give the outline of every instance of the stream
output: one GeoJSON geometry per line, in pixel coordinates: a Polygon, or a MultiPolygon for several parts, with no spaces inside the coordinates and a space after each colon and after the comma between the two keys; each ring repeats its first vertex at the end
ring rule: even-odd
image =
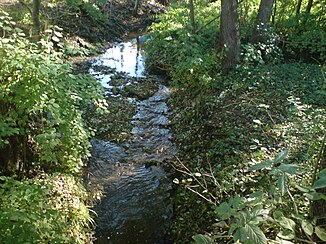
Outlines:
{"type": "MultiPolygon", "coordinates": [[[[96,220],[96,243],[111,243],[115,244],[138,243],[171,243],[168,237],[167,232],[173,212],[173,208],[171,196],[172,182],[171,178],[162,165],[165,160],[172,158],[177,150],[171,141],[172,135],[168,128],[169,120],[169,109],[166,102],[169,97],[169,90],[156,76],[155,80],[157,87],[153,94],[145,99],[141,99],[133,97],[128,97],[130,103],[136,104],[136,112],[131,122],[133,126],[131,131],[132,139],[121,144],[99,139],[92,139],[92,157],[88,170],[88,184],[102,188],[104,195],[101,200],[94,208],[98,216],[96,220]]],[[[106,89],[108,96],[124,96],[121,94],[112,92],[113,87],[110,80],[115,74],[123,72],[127,77],[146,79],[145,68],[145,58],[144,53],[140,46],[141,37],[135,40],[117,44],[110,48],[102,55],[93,59],[90,73],[96,77],[106,89]],[[112,72],[102,72],[97,68],[95,72],[95,66],[108,67],[112,72]]],[[[125,87],[130,83],[126,82],[125,87]]]]}

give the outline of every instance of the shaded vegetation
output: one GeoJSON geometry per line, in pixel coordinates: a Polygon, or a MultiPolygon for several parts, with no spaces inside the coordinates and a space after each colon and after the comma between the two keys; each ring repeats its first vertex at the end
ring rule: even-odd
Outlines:
{"type": "Polygon", "coordinates": [[[259,4],[259,1],[241,1],[238,8],[241,38],[241,63],[227,76],[221,74],[221,64],[224,54],[216,50],[215,41],[219,34],[217,10],[220,10],[220,2],[198,1],[195,7],[195,18],[198,32],[193,33],[193,25],[188,6],[180,3],[172,4],[167,12],[160,17],[161,22],[153,25],[149,34],[151,41],[147,43],[148,61],[147,65],[151,68],[165,72],[170,76],[174,91],[170,104],[173,110],[172,122],[175,139],[180,151],[174,166],[179,175],[173,180],[178,187],[175,204],[175,217],[173,225],[173,233],[176,243],[183,243],[193,241],[197,243],[229,243],[233,241],[241,243],[278,243],[282,241],[289,243],[298,243],[318,241],[325,241],[324,213],[322,207],[325,203],[325,195],[319,194],[325,190],[324,167],[323,160],[324,154],[326,84],[325,69],[322,64],[325,60],[325,17],[323,7],[317,4],[309,12],[296,14],[292,11],[294,4],[277,2],[272,15],[272,23],[266,34],[264,42],[250,43],[259,4]],[[319,209],[311,213],[312,203],[318,203],[319,209]]]}

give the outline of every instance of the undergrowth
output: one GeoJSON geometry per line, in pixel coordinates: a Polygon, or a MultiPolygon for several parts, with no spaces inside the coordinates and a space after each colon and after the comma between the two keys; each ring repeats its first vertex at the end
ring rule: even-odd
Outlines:
{"type": "Polygon", "coordinates": [[[87,193],[79,180],[90,154],[89,150],[90,146],[89,139],[94,133],[94,129],[86,126],[82,117],[84,107],[91,104],[100,110],[105,108],[103,97],[104,91],[97,81],[89,75],[73,75],[72,65],[64,60],[63,55],[56,47],[57,41],[43,35],[38,45],[29,41],[24,32],[6,12],[0,10],[0,30],[1,34],[0,45],[0,159],[0,241],[4,243],[88,243],[92,241],[92,233],[93,225],[88,204],[92,203],[92,197],[87,193]]]}
{"type": "Polygon", "coordinates": [[[239,7],[239,18],[241,34],[241,64],[228,76],[220,74],[221,54],[215,49],[218,33],[216,11],[219,7],[219,3],[209,3],[204,1],[196,5],[196,21],[198,32],[193,33],[190,24],[188,6],[176,3],[162,18],[160,22],[151,27],[150,40],[146,45],[148,54],[147,65],[163,71],[170,76],[174,92],[170,102],[173,112],[172,119],[175,141],[180,151],[178,160],[174,163],[175,170],[180,174],[173,180],[178,186],[175,202],[175,217],[172,228],[176,244],[193,241],[197,243],[265,243],[297,243],[319,241],[325,241],[326,230],[323,222],[324,212],[313,212],[313,202],[325,203],[325,195],[321,194],[325,186],[325,170],[318,168],[325,145],[325,119],[326,83],[324,66],[317,63],[323,63],[325,52],[321,39],[312,36],[325,36],[324,21],[315,21],[317,16],[321,20],[320,8],[316,8],[310,16],[294,16],[287,5],[283,6],[285,12],[276,14],[273,27],[269,30],[266,43],[254,44],[249,43],[256,13],[254,8],[259,2],[244,1],[239,7]],[[292,27],[305,19],[309,20],[298,28],[292,27]],[[261,50],[265,50],[267,57],[263,57],[261,50]],[[318,61],[314,63],[303,63],[311,60],[318,61]],[[285,13],[289,18],[283,19],[285,13]]]}

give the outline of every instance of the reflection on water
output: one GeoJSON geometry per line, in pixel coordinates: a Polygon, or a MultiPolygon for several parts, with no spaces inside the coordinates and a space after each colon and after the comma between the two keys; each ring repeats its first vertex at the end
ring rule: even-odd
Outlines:
{"type": "MultiPolygon", "coordinates": [[[[172,216],[172,203],[170,194],[172,186],[171,180],[162,167],[158,166],[145,167],[150,162],[161,162],[172,157],[176,150],[171,140],[171,134],[167,127],[169,111],[166,102],[169,96],[169,89],[160,84],[158,90],[153,96],[141,101],[136,101],[137,107],[137,112],[131,121],[134,126],[131,132],[133,136],[132,140],[121,145],[111,142],[96,139],[92,140],[92,158],[88,170],[90,186],[99,187],[104,190],[105,195],[99,204],[94,208],[98,214],[96,231],[97,243],[127,244],[155,243],[171,243],[166,236],[169,220],[172,216]]],[[[130,42],[119,44],[109,49],[103,56],[94,60],[95,65],[99,62],[103,65],[109,65],[120,71],[128,72],[132,76],[144,76],[144,56],[139,47],[139,40],[130,42]]],[[[110,74],[103,74],[102,80],[110,80],[110,74]]]]}
{"type": "MultiPolygon", "coordinates": [[[[120,72],[124,72],[133,77],[145,77],[145,68],[144,64],[145,60],[144,51],[141,47],[141,43],[142,37],[137,37],[136,39],[129,42],[122,43],[116,44],[107,50],[104,54],[97,58],[93,59],[93,66],[104,66],[112,68],[115,70],[115,73],[120,72]]],[[[97,77],[101,82],[103,86],[107,88],[111,88],[109,82],[111,78],[114,73],[108,74],[103,74],[91,67],[90,73],[97,77]]]]}

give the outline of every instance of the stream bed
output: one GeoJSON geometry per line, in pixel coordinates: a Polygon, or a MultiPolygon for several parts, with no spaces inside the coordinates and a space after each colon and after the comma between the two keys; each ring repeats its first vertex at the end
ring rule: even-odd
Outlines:
{"type": "MultiPolygon", "coordinates": [[[[135,105],[136,113],[132,119],[131,139],[121,144],[100,139],[92,139],[92,156],[88,171],[88,184],[101,188],[104,194],[101,200],[94,208],[98,216],[96,220],[96,243],[111,243],[115,244],[138,243],[170,243],[167,233],[169,222],[173,213],[173,208],[171,196],[172,184],[171,178],[163,165],[165,160],[171,159],[177,150],[171,141],[172,134],[169,130],[169,109],[166,102],[169,97],[169,89],[163,85],[159,77],[154,77],[156,89],[146,97],[128,97],[129,101],[135,105]]],[[[120,87],[121,91],[131,84],[136,85],[138,79],[146,79],[144,54],[140,46],[140,38],[128,42],[120,43],[108,49],[104,54],[92,60],[93,67],[89,70],[102,84],[106,88],[107,96],[122,97],[124,92],[113,92],[115,88],[111,83],[111,77],[122,72],[126,80],[125,84],[120,87]],[[95,67],[107,67],[105,72],[95,67]]]]}

